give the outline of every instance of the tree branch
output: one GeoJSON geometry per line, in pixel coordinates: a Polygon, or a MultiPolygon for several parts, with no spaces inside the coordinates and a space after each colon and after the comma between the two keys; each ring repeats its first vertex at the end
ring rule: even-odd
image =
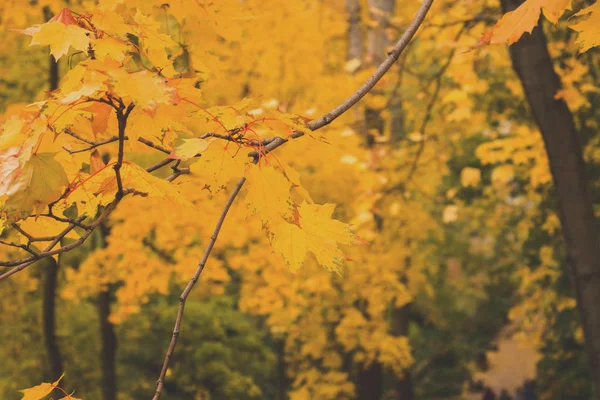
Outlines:
{"type": "Polygon", "coordinates": [[[185,303],[191,291],[197,282],[202,272],[211,253],[225,219],[230,208],[245,182],[246,178],[242,177],[239,181],[228,199],[216,225],[207,247],[195,272],[182,293],[179,298],[179,306],[171,341],[164,360],[163,365],[157,383],[157,388],[153,400],[158,400],[162,392],[164,385],[164,379],[171,359],[173,355],[180,331],[181,324],[183,317],[185,303]]]}

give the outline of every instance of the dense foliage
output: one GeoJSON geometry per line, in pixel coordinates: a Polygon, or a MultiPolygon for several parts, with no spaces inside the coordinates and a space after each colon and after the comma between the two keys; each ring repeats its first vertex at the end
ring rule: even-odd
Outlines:
{"type": "Polygon", "coordinates": [[[543,13],[549,50],[563,87],[554,97],[567,103],[581,136],[594,199],[598,198],[595,165],[599,159],[598,110],[598,3],[559,1],[530,0],[503,17],[498,1],[435,1],[414,39],[401,48],[393,44],[425,8],[419,3],[388,0],[298,0],[142,1],[130,0],[9,2],[0,3],[0,111],[0,318],[0,398],[17,398],[21,388],[25,399],[44,397],[127,399],[149,398],[157,388],[167,399],[304,399],[457,398],[479,396],[487,388],[512,390],[534,377],[539,398],[591,398],[593,392],[575,294],[570,284],[555,191],[544,144],[506,47],[533,30],[543,13]],[[331,122],[327,112],[346,102],[377,68],[402,52],[402,56],[360,102],[331,122]],[[516,381],[507,385],[494,370],[494,351],[514,342],[529,350],[509,368],[516,381]]]}

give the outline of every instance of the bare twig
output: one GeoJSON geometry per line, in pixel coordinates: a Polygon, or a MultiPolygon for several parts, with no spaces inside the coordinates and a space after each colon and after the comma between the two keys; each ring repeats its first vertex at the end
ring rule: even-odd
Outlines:
{"type": "Polygon", "coordinates": [[[123,162],[124,156],[124,152],[125,132],[129,113],[133,110],[135,104],[131,103],[126,110],[121,100],[121,106],[117,109],[118,135],[118,150],[117,161],[113,167],[115,173],[117,184],[117,188],[116,199],[119,200],[123,197],[123,187],[122,178],[120,172],[123,162]]]}
{"type": "Polygon", "coordinates": [[[152,166],[147,168],[146,171],[149,172],[149,173],[159,169],[169,164],[176,160],[169,158],[165,158],[152,166]]]}
{"type": "Polygon", "coordinates": [[[179,298],[179,306],[171,341],[164,360],[163,365],[157,383],[157,388],[152,400],[158,400],[162,392],[164,385],[164,379],[171,359],[173,355],[179,334],[184,311],[185,303],[191,291],[197,282],[202,272],[211,253],[225,219],[230,208],[245,182],[247,178],[241,177],[226,203],[214,230],[206,249],[196,270],[179,298]]]}

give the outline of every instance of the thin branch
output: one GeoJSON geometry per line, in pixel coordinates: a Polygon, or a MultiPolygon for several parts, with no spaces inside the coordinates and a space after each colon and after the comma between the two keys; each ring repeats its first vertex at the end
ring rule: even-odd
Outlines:
{"type": "Polygon", "coordinates": [[[150,167],[146,168],[146,171],[149,172],[149,173],[159,169],[169,164],[175,160],[170,158],[166,158],[162,160],[150,167]]]}
{"type": "Polygon", "coordinates": [[[133,103],[129,104],[126,111],[121,100],[121,107],[116,111],[117,115],[118,129],[118,150],[117,161],[113,167],[115,173],[117,184],[117,188],[116,199],[120,200],[123,196],[123,187],[122,178],[120,172],[123,163],[124,155],[125,130],[126,130],[127,121],[129,114],[134,107],[133,103]]]}
{"type": "Polygon", "coordinates": [[[400,56],[405,48],[413,38],[419,27],[422,23],[434,0],[424,0],[416,15],[411,23],[400,39],[389,53],[387,58],[380,65],[371,77],[350,97],[334,109],[317,120],[313,121],[308,124],[309,128],[314,131],[322,127],[327,125],[344,113],[355,104],[371,90],[375,85],[387,72],[400,56]]]}
{"type": "MultiPolygon", "coordinates": [[[[138,141],[146,145],[147,146],[160,151],[166,154],[170,154],[172,152],[171,151],[161,146],[156,144],[149,140],[142,137],[138,137],[138,141]]],[[[129,138],[125,137],[125,141],[129,138]]]]}
{"type": "Polygon", "coordinates": [[[37,254],[34,250],[30,248],[30,244],[27,245],[4,241],[5,240],[0,240],[0,244],[21,249],[26,251],[33,255],[33,256],[37,256],[37,254]]]}
{"type": "Polygon", "coordinates": [[[174,328],[170,344],[164,360],[163,365],[157,383],[157,388],[153,400],[158,400],[162,392],[164,385],[164,381],[170,361],[173,355],[180,331],[181,324],[183,317],[185,303],[191,291],[197,282],[204,268],[217,239],[228,212],[230,208],[245,182],[246,178],[242,177],[239,181],[228,199],[216,225],[206,249],[196,270],[179,298],[179,306],[174,328]]]}
{"type": "MultiPolygon", "coordinates": [[[[99,142],[94,142],[87,139],[79,135],[73,131],[69,128],[65,128],[63,132],[83,142],[91,145],[95,147],[97,147],[99,142]]],[[[118,140],[118,137],[114,137],[115,140],[118,140]]]]}

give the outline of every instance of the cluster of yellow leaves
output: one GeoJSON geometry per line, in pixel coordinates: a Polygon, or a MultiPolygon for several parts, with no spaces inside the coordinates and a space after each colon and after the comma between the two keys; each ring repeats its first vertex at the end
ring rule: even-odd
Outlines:
{"type": "Polygon", "coordinates": [[[494,185],[501,187],[509,182],[515,176],[515,167],[527,177],[534,188],[551,182],[551,176],[545,150],[542,139],[538,132],[526,126],[518,126],[512,129],[512,134],[504,137],[500,136],[479,146],[476,153],[484,164],[494,164],[498,165],[492,172],[491,180],[494,185]]]}
{"type": "MultiPolygon", "coordinates": [[[[69,285],[63,291],[64,298],[77,299],[92,295],[118,281],[117,306],[111,320],[118,322],[140,309],[153,293],[167,294],[171,279],[183,284],[193,272],[234,179],[247,178],[246,209],[232,208],[212,258],[202,276],[203,296],[223,293],[234,270],[241,278],[240,306],[248,313],[265,316],[273,335],[284,339],[286,355],[292,366],[294,399],[352,397],[353,386],[342,368],[341,348],[356,355],[356,363],[380,362],[399,375],[413,362],[406,338],[389,334],[389,307],[402,307],[421,291],[432,294],[426,277],[434,253],[416,249],[420,241],[441,235],[440,219],[449,223],[481,220],[484,206],[467,207],[449,195],[443,217],[430,210],[430,203],[447,172],[448,147],[489,128],[475,98],[490,88],[478,75],[476,65],[486,58],[500,68],[509,64],[503,53],[488,47],[453,60],[445,77],[455,85],[444,86],[439,97],[444,106],[425,132],[419,131],[431,89],[422,77],[405,76],[402,91],[410,143],[396,147],[383,144],[371,151],[364,150],[362,133],[346,127],[329,129],[324,138],[304,137],[301,145],[289,144],[254,165],[246,152],[262,148],[249,142],[275,136],[287,138],[292,131],[305,129],[301,118],[286,113],[291,107],[312,118],[338,104],[371,72],[367,67],[353,76],[337,73],[346,63],[341,35],[346,27],[341,3],[226,0],[212,3],[176,1],[127,2],[102,1],[90,18],[96,30],[81,18],[57,28],[57,20],[39,28],[54,34],[50,47],[57,59],[70,47],[87,53],[90,46],[97,59],[80,62],[63,78],[60,89],[52,94],[46,117],[57,133],[68,127],[88,140],[106,140],[117,134],[115,114],[108,104],[86,101],[110,93],[136,105],[127,122],[127,161],[122,174],[139,195],[122,202],[109,223],[111,231],[106,248],[96,250],[77,270],[67,269],[69,285]],[[146,138],[165,149],[192,172],[171,186],[139,167],[156,160],[137,139],[146,138]],[[333,202],[339,203],[335,215],[354,224],[353,229],[366,243],[360,250],[349,249],[343,279],[320,268],[315,260],[336,272],[345,258],[338,246],[357,241],[346,225],[332,218],[333,202]],[[406,182],[411,162],[418,157],[416,179],[406,182]],[[228,136],[236,142],[200,136],[208,131],[228,136]],[[258,105],[236,101],[247,95],[260,99],[258,105]],[[382,194],[383,190],[400,184],[404,189],[382,194]],[[185,201],[195,206],[189,209],[172,206],[185,201]],[[179,57],[188,59],[184,68],[173,62],[179,57]],[[379,230],[375,216],[385,220],[384,231],[379,230]],[[82,31],[86,34],[88,48],[83,49],[82,31]],[[258,235],[262,226],[268,235],[258,235]]],[[[519,127],[477,151],[483,163],[497,166],[491,177],[497,188],[505,187],[515,175],[525,174],[536,187],[550,180],[541,141],[531,129],[519,127]]],[[[64,205],[77,204],[78,211],[91,214],[114,198],[116,184],[112,167],[117,149],[112,145],[103,149],[114,159],[89,171],[81,166],[95,162],[88,152],[59,159],[73,189],[64,205]]],[[[438,65],[452,48],[473,46],[484,29],[478,25],[462,44],[456,43],[456,29],[429,28],[411,56],[415,65],[438,65]]],[[[441,25],[450,16],[459,19],[474,11],[461,2],[439,2],[443,13],[432,14],[441,25]]],[[[368,105],[382,112],[387,139],[392,134],[392,117],[386,108],[387,95],[371,95],[368,105]]],[[[462,186],[485,186],[480,169],[466,167],[461,174],[462,186]]],[[[558,19],[557,6],[530,0],[527,16],[541,13],[558,19]]],[[[87,145],[60,133],[57,144],[75,151],[87,145]]],[[[472,249],[489,252],[493,244],[481,237],[472,249]]],[[[361,109],[343,116],[341,123],[361,120],[361,109]]],[[[380,88],[391,89],[398,83],[397,77],[386,77],[380,88]]],[[[414,10],[408,7],[399,11],[406,20],[414,10]]],[[[497,232],[500,227],[491,225],[480,231],[497,232]]],[[[34,34],[34,40],[43,43],[44,37],[34,34]]]]}

